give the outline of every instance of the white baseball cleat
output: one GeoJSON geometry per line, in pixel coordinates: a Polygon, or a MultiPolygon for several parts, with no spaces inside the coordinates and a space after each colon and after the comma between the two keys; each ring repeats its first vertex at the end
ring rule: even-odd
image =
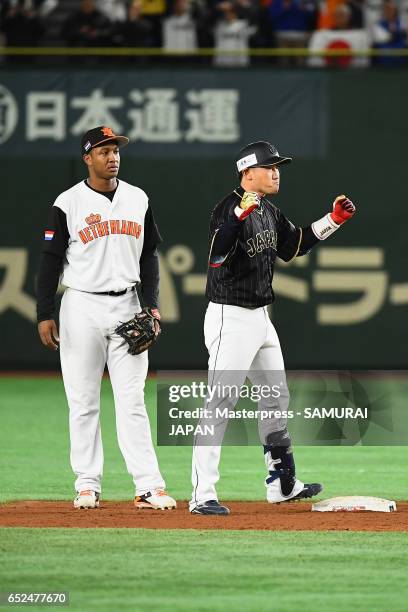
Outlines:
{"type": "Polygon", "coordinates": [[[134,502],[136,508],[141,509],[161,509],[159,510],[175,509],[177,505],[175,500],[171,497],[162,489],[155,489],[144,494],[136,496],[134,502]]]}
{"type": "Polygon", "coordinates": [[[83,490],[78,493],[74,501],[74,507],[78,509],[90,509],[99,508],[99,502],[100,494],[91,490],[83,490]]]}
{"type": "Polygon", "coordinates": [[[270,479],[266,479],[267,494],[267,503],[279,503],[287,501],[292,501],[309,498],[319,494],[323,490],[323,486],[319,483],[305,484],[296,478],[293,488],[289,494],[285,495],[282,493],[280,478],[277,478],[271,482],[267,482],[270,479]]]}

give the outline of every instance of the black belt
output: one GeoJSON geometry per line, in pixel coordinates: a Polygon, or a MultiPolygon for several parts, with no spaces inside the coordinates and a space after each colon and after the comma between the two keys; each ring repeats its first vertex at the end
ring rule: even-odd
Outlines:
{"type": "Polygon", "coordinates": [[[121,296],[125,294],[130,291],[130,292],[135,291],[135,286],[130,287],[132,288],[127,288],[121,291],[117,292],[113,291],[101,292],[92,292],[93,294],[100,295],[117,296],[121,296]]]}

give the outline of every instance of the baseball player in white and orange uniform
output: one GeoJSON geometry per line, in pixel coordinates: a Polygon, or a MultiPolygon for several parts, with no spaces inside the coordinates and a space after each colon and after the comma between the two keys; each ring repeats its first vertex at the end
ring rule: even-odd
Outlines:
{"type": "Polygon", "coordinates": [[[116,135],[110,128],[102,126],[89,130],[82,139],[81,152],[90,176],[59,195],[51,209],[45,234],[38,276],[38,330],[43,344],[56,351],[59,343],[63,379],[68,402],[72,468],[76,476],[74,506],[78,508],[95,508],[99,506],[103,468],[103,452],[99,417],[101,377],[107,364],[114,395],[117,433],[119,446],[136,489],[135,504],[137,508],[167,509],[176,507],[176,502],[167,494],[152,442],[149,422],[144,401],[144,388],[148,367],[148,354],[129,355],[126,344],[113,332],[119,322],[128,320],[142,310],[135,284],[140,283],[143,304],[159,318],[158,307],[159,264],[156,247],[161,240],[146,192],[117,178],[120,162],[119,148],[129,142],[126,137],[116,135]],[[66,288],[61,305],[59,335],[54,316],[55,296],[59,280],[66,288]]]}

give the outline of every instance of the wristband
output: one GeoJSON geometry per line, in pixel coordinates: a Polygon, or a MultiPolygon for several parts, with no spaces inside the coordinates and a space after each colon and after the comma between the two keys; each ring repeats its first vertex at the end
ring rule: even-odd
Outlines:
{"type": "Polygon", "coordinates": [[[329,213],[322,218],[312,223],[311,228],[316,237],[320,240],[324,240],[337,230],[341,226],[334,222],[331,216],[331,213],[329,213]]]}
{"type": "Polygon", "coordinates": [[[240,206],[236,206],[234,210],[234,212],[239,221],[240,219],[241,221],[242,214],[243,216],[244,211],[240,206]]]}
{"type": "Polygon", "coordinates": [[[235,206],[234,212],[237,218],[240,222],[244,220],[251,214],[254,209],[259,207],[255,204],[254,206],[244,209],[239,206],[235,206]]]}

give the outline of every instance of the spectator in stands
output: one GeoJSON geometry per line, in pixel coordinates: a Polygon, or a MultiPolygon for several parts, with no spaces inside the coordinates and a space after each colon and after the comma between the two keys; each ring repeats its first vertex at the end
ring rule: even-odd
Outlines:
{"type": "MultiPolygon", "coordinates": [[[[39,12],[42,4],[40,0],[36,2],[24,0],[7,0],[2,3],[1,12],[1,29],[4,35],[6,45],[12,47],[33,47],[38,45],[42,38],[45,30],[43,22],[39,12]]],[[[13,62],[19,59],[14,58],[13,62]]]]}
{"type": "Polygon", "coordinates": [[[115,28],[114,37],[114,41],[116,45],[124,47],[151,47],[153,43],[152,27],[149,21],[143,18],[141,14],[142,8],[142,0],[131,0],[127,10],[127,16],[126,21],[117,23],[115,28]]]}
{"type": "MultiPolygon", "coordinates": [[[[267,14],[274,37],[274,46],[285,48],[302,48],[307,47],[311,32],[315,29],[317,13],[317,5],[315,1],[297,0],[272,0],[267,8],[267,14]]],[[[283,63],[287,63],[304,64],[304,57],[293,57],[293,62],[289,62],[289,58],[282,58],[283,63]]]]}
{"type": "Polygon", "coordinates": [[[104,14],[110,21],[115,22],[124,22],[127,17],[127,4],[128,4],[126,0],[97,0],[96,8],[104,14]]]}
{"type": "Polygon", "coordinates": [[[352,16],[350,6],[346,3],[341,3],[336,6],[333,12],[332,19],[332,23],[330,27],[331,30],[346,30],[351,29],[351,20],[352,16]]]}
{"type": "Polygon", "coordinates": [[[153,45],[155,47],[162,47],[162,22],[169,9],[169,0],[142,0],[142,16],[149,21],[152,27],[153,45]]]}
{"type": "MultiPolygon", "coordinates": [[[[150,22],[142,16],[142,0],[131,0],[127,8],[127,19],[123,22],[116,22],[114,30],[113,41],[115,45],[123,47],[146,48],[154,46],[153,28],[150,22]]],[[[145,55],[139,55],[135,56],[130,56],[121,58],[121,62],[126,62],[134,64],[145,64],[152,61],[151,56],[145,55]]]]}
{"type": "Polygon", "coordinates": [[[62,29],[62,38],[66,41],[68,46],[79,47],[98,47],[109,46],[111,43],[111,23],[106,16],[97,9],[95,4],[95,0],[80,0],[80,9],[69,17],[62,29]]]}
{"type": "Polygon", "coordinates": [[[240,6],[231,0],[224,0],[218,3],[217,8],[220,15],[215,25],[214,31],[215,47],[216,51],[231,51],[240,53],[228,54],[217,54],[214,58],[214,63],[216,66],[231,67],[237,67],[249,65],[249,56],[248,51],[251,36],[255,34],[256,30],[255,26],[251,26],[248,20],[239,18],[240,6]]]}
{"type": "Polygon", "coordinates": [[[349,0],[347,3],[351,10],[351,25],[352,29],[359,29],[364,27],[364,9],[366,4],[365,0],[349,0]]]}
{"type": "MultiPolygon", "coordinates": [[[[324,29],[315,31],[311,37],[309,47],[310,51],[339,50],[343,49],[348,52],[353,51],[367,52],[370,47],[370,38],[368,32],[364,29],[356,29],[352,27],[352,21],[353,15],[351,7],[347,4],[340,4],[335,7],[332,17],[332,25],[331,29],[324,29]]],[[[369,63],[369,58],[363,54],[353,56],[349,54],[330,56],[313,56],[308,59],[308,65],[317,67],[326,65],[344,68],[351,66],[356,67],[366,67],[369,63]]]]}
{"type": "MultiPolygon", "coordinates": [[[[403,27],[400,19],[397,6],[393,0],[384,0],[383,5],[383,13],[382,17],[377,23],[373,29],[373,34],[374,48],[381,49],[407,49],[407,33],[403,27]]],[[[393,66],[406,65],[407,61],[406,57],[379,56],[375,58],[375,63],[381,65],[393,66]]]]}
{"type": "Polygon", "coordinates": [[[192,13],[191,0],[175,0],[171,15],[163,20],[163,48],[169,50],[175,50],[187,52],[196,50],[198,46],[197,25],[192,13]]]}
{"type": "Polygon", "coordinates": [[[317,23],[317,29],[321,29],[328,30],[333,29],[334,25],[334,11],[338,5],[344,4],[344,0],[325,0],[327,1],[320,2],[320,6],[317,23]]]}
{"type": "Polygon", "coordinates": [[[333,30],[352,30],[352,12],[350,6],[346,3],[337,5],[333,13],[333,24],[331,28],[333,30]]]}
{"type": "MultiPolygon", "coordinates": [[[[246,19],[251,22],[256,16],[259,11],[259,0],[232,0],[239,18],[242,19],[246,19]]],[[[210,13],[212,13],[215,17],[219,16],[221,10],[223,10],[221,5],[223,4],[225,0],[206,0],[206,4],[210,13]]],[[[198,1],[202,2],[202,0],[195,0],[198,1]]]]}
{"type": "Polygon", "coordinates": [[[0,10],[0,21],[4,18],[6,13],[13,9],[18,9],[28,11],[34,11],[38,16],[43,17],[47,16],[50,12],[56,8],[58,4],[58,0],[2,0],[0,10]]]}
{"type": "Polygon", "coordinates": [[[318,12],[317,27],[319,29],[333,29],[334,27],[336,6],[346,4],[349,6],[351,13],[351,29],[358,29],[364,27],[364,15],[363,15],[366,3],[365,0],[326,0],[328,1],[319,2],[320,7],[318,12]]]}

